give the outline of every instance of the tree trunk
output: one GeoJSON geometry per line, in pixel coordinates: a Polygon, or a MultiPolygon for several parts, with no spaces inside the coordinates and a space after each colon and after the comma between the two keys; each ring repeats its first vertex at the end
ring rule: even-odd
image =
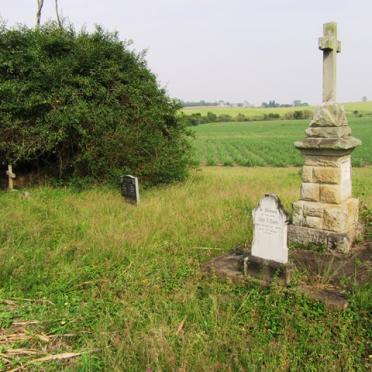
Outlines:
{"type": "Polygon", "coordinates": [[[58,0],[55,0],[55,4],[56,16],[58,24],[60,28],[63,28],[63,24],[59,13],[58,0]]]}
{"type": "Polygon", "coordinates": [[[38,5],[37,9],[36,20],[36,29],[38,29],[40,28],[41,18],[42,9],[44,4],[44,0],[37,0],[38,5]]]}

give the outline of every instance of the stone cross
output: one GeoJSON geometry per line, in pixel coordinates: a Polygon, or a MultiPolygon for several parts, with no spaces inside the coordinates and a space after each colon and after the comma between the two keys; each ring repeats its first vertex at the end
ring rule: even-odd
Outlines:
{"type": "Polygon", "coordinates": [[[336,54],[341,51],[341,43],[337,39],[337,24],[333,22],[323,24],[323,37],[319,38],[319,49],[323,51],[323,102],[336,101],[336,54]]]}
{"type": "Polygon", "coordinates": [[[8,189],[9,191],[13,191],[13,178],[14,180],[16,178],[16,174],[14,174],[12,169],[12,165],[8,165],[8,171],[7,169],[6,174],[8,177],[8,189]]]}

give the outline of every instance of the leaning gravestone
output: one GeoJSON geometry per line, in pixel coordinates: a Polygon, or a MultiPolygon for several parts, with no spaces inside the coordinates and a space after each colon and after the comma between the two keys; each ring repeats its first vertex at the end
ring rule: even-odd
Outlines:
{"type": "Polygon", "coordinates": [[[140,199],[139,196],[139,189],[138,178],[130,175],[125,175],[121,177],[121,192],[123,197],[129,202],[135,204],[139,204],[140,199]]]}
{"type": "Polygon", "coordinates": [[[280,200],[276,194],[266,194],[260,201],[257,207],[252,211],[254,228],[253,233],[253,240],[251,254],[245,259],[244,268],[245,273],[266,281],[269,281],[276,275],[287,283],[289,282],[288,258],[287,231],[288,217],[281,204],[280,200]]]}

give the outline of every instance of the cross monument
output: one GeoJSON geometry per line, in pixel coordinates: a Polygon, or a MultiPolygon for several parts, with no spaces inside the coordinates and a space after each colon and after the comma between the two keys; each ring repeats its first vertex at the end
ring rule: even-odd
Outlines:
{"type": "Polygon", "coordinates": [[[341,50],[341,42],[337,40],[337,24],[334,22],[330,22],[323,25],[323,37],[319,38],[319,49],[323,51],[323,102],[336,101],[336,56],[341,50]]]}
{"type": "Polygon", "coordinates": [[[12,165],[8,165],[8,171],[7,169],[6,174],[8,177],[8,189],[9,191],[13,191],[14,187],[13,183],[13,179],[17,178],[16,177],[16,175],[14,172],[13,174],[12,165]]]}
{"type": "Polygon", "coordinates": [[[323,35],[319,40],[319,49],[323,51],[323,103],[316,109],[309,126],[305,131],[306,135],[304,140],[295,142],[295,147],[304,155],[304,164],[302,172],[302,183],[300,191],[300,199],[293,204],[293,225],[288,227],[289,235],[289,241],[304,244],[318,244],[342,252],[349,252],[353,242],[359,233],[358,215],[359,211],[359,200],[352,197],[351,152],[362,143],[351,135],[351,130],[343,106],[336,102],[336,58],[341,49],[341,43],[337,39],[337,25],[333,22],[323,24],[323,35]]]}

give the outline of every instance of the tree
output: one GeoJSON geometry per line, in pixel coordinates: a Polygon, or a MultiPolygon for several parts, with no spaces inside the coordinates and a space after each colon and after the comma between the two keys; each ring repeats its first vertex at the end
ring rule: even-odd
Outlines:
{"type": "Polygon", "coordinates": [[[77,32],[72,28],[60,28],[55,22],[35,30],[24,27],[13,29],[0,28],[0,127],[0,166],[11,164],[29,170],[37,169],[51,176],[64,180],[88,177],[96,181],[116,180],[120,174],[131,173],[152,184],[169,182],[182,179],[186,176],[190,149],[187,130],[178,118],[179,105],[167,96],[165,90],[159,87],[155,77],[148,69],[142,55],[128,50],[128,44],[119,40],[117,34],[109,33],[98,27],[94,33],[77,32]]]}
{"type": "Polygon", "coordinates": [[[293,118],[298,120],[300,119],[304,119],[304,112],[299,110],[295,110],[297,111],[294,111],[293,118]]]}

